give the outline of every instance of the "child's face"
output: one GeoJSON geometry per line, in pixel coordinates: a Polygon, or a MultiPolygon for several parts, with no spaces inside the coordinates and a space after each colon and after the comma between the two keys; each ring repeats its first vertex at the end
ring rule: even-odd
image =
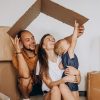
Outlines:
{"type": "Polygon", "coordinates": [[[67,52],[70,46],[69,42],[65,40],[62,40],[60,44],[59,45],[58,51],[58,55],[61,55],[67,52]]]}

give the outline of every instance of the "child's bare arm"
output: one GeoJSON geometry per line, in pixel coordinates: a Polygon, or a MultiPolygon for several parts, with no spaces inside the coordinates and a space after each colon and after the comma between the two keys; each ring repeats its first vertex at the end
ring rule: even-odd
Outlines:
{"type": "MultiPolygon", "coordinates": [[[[84,30],[84,26],[82,25],[81,24],[78,28],[78,32],[77,37],[78,38],[82,35],[83,35],[84,30]]],[[[64,38],[66,40],[70,43],[71,43],[73,34],[70,35],[64,38]]]]}
{"type": "Polygon", "coordinates": [[[69,50],[68,49],[69,56],[70,58],[74,58],[74,50],[77,42],[78,30],[79,24],[76,20],[75,23],[74,31],[72,37],[72,39],[69,50]]]}

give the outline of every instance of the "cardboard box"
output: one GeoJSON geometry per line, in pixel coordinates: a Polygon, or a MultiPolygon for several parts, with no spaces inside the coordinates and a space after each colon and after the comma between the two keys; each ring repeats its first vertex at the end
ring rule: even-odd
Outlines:
{"type": "MultiPolygon", "coordinates": [[[[0,92],[6,95],[10,98],[10,100],[20,100],[20,97],[17,86],[17,81],[16,72],[13,66],[11,61],[0,61],[0,92]]],[[[9,99],[0,99],[1,100],[7,100],[9,99]]]]}
{"type": "Polygon", "coordinates": [[[3,48],[0,51],[0,61],[6,60],[7,61],[11,60],[12,58],[12,52],[13,47],[8,35],[5,33],[7,33],[13,37],[13,38],[17,35],[15,34],[21,30],[26,29],[29,24],[40,14],[40,12],[47,14],[47,15],[55,18],[69,25],[74,26],[74,21],[77,19],[80,24],[83,24],[88,21],[88,18],[85,17],[69,9],[65,8],[62,6],[50,0],[36,0],[36,2],[21,16],[17,22],[15,22],[15,23],[11,28],[5,27],[0,27],[0,43],[3,43],[1,44],[0,44],[0,48],[3,48]]]}
{"type": "Polygon", "coordinates": [[[87,75],[88,88],[87,91],[88,100],[100,100],[100,72],[95,71],[93,72],[89,72],[87,75]]]}
{"type": "Polygon", "coordinates": [[[3,48],[0,51],[0,61],[5,60],[7,61],[8,59],[8,61],[12,59],[12,51],[13,47],[8,35],[5,33],[7,33],[13,37],[13,38],[17,35],[15,34],[21,30],[26,29],[29,24],[40,14],[40,12],[47,14],[47,15],[57,19],[69,25],[74,26],[74,21],[77,19],[80,24],[83,24],[88,21],[88,18],[85,17],[75,12],[60,5],[50,0],[36,0],[36,2],[21,16],[17,22],[15,22],[15,23],[11,28],[5,27],[0,27],[0,43],[3,43],[1,44],[0,44],[0,48],[3,48]]]}
{"type": "Polygon", "coordinates": [[[85,17],[75,12],[60,5],[50,0],[38,0],[24,13],[26,14],[23,14],[21,18],[14,24],[8,32],[8,34],[12,36],[12,37],[16,37],[15,36],[17,32],[26,28],[27,28],[27,27],[40,13],[41,12],[58,20],[63,22],[64,23],[65,23],[69,25],[74,26],[74,21],[76,20],[81,24],[83,24],[88,21],[88,18],[85,17]]]}
{"type": "Polygon", "coordinates": [[[1,27],[0,28],[0,61],[11,61],[12,59],[12,53],[14,50],[14,48],[10,39],[9,34],[8,36],[7,32],[9,29],[9,27],[4,26],[6,27],[3,26],[1,27]]]}

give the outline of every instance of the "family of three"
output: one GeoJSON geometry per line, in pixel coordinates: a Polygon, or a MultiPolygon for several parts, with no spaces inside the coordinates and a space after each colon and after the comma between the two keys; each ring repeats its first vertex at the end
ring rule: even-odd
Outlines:
{"type": "Polygon", "coordinates": [[[42,89],[44,96],[44,100],[79,100],[78,84],[80,83],[81,75],[80,77],[80,72],[78,69],[79,66],[77,57],[74,52],[75,46],[76,46],[77,38],[82,35],[83,31],[84,31],[84,27],[79,25],[79,24],[76,20],[74,29],[73,34],[60,40],[56,42],[54,37],[50,34],[45,34],[41,39],[39,45],[36,44],[35,39],[32,33],[26,30],[23,30],[18,33],[14,40],[12,39],[11,39],[13,44],[15,48],[15,53],[13,54],[13,58],[12,60],[13,64],[16,69],[18,76],[18,88],[21,94],[25,100],[29,100],[29,94],[32,90],[32,85],[33,87],[36,82],[35,76],[38,75],[39,75],[42,81],[42,89]]]}

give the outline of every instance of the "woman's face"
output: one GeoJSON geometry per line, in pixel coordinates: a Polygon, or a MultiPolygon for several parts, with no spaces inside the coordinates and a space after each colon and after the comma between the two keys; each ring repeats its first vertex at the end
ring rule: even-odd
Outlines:
{"type": "Polygon", "coordinates": [[[55,42],[55,38],[51,35],[47,35],[49,36],[46,36],[43,42],[43,48],[46,50],[54,49],[55,42]]]}

